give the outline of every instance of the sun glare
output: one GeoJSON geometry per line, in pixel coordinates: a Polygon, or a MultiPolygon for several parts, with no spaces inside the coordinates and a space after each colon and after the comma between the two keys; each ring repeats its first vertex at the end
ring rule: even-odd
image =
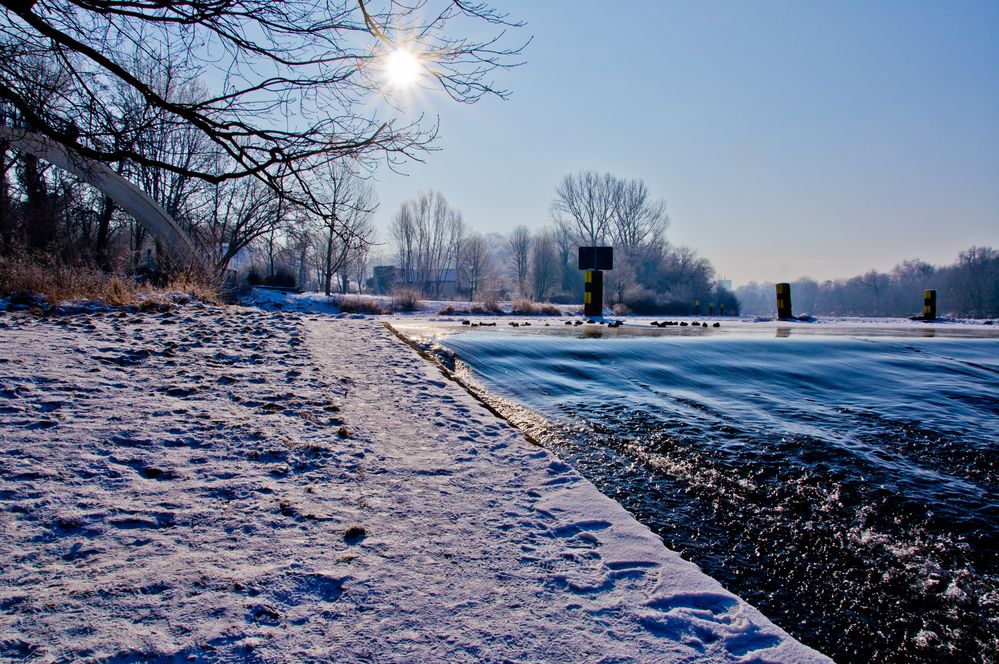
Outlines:
{"type": "Polygon", "coordinates": [[[421,73],[421,65],[416,55],[405,49],[400,48],[388,55],[386,61],[386,71],[389,83],[395,88],[408,88],[415,84],[421,73]]]}

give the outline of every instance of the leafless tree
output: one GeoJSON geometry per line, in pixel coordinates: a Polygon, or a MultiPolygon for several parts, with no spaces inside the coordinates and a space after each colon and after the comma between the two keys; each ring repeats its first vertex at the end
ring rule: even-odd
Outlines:
{"type": "Polygon", "coordinates": [[[604,244],[610,231],[617,201],[617,181],[610,173],[600,174],[593,171],[585,171],[565,176],[556,189],[555,199],[552,205],[552,215],[557,224],[565,225],[573,229],[579,241],[588,246],[598,246],[604,244]]]}
{"type": "MultiPolygon", "coordinates": [[[[174,218],[181,218],[189,209],[192,198],[208,189],[205,182],[194,177],[190,172],[201,171],[221,171],[225,165],[224,155],[207,137],[191,125],[166,122],[166,111],[157,107],[131,87],[119,82],[116,93],[122,98],[118,101],[123,117],[121,125],[128,127],[111,137],[118,147],[130,142],[130,148],[144,155],[148,161],[173,164],[174,168],[153,167],[141,161],[135,165],[137,183],[174,218]]],[[[166,96],[187,103],[195,103],[209,95],[201,83],[183,76],[174,62],[154,60],[135,63],[137,70],[166,96]]],[[[113,126],[108,128],[108,133],[118,128],[113,126]]]]}
{"type": "Polygon", "coordinates": [[[573,243],[594,246],[611,241],[615,249],[614,270],[605,277],[605,289],[613,300],[623,301],[641,293],[661,293],[678,285],[665,285],[660,277],[667,272],[687,278],[683,268],[685,255],[674,256],[668,269],[663,267],[671,251],[664,236],[669,222],[663,201],[652,198],[645,183],[638,179],[621,179],[607,173],[601,175],[591,170],[567,175],[557,187],[552,209],[555,226],[555,239],[562,262],[562,288],[567,291],[574,280],[568,268],[573,243]]]}
{"type": "Polygon", "coordinates": [[[952,270],[953,274],[951,281],[954,287],[954,299],[958,309],[978,317],[986,317],[999,312],[999,251],[986,246],[973,246],[959,254],[957,261],[952,270]]]}
{"type": "Polygon", "coordinates": [[[669,223],[665,211],[665,201],[652,199],[644,182],[639,179],[624,180],[614,179],[614,205],[610,228],[610,234],[616,253],[615,269],[606,275],[605,288],[614,302],[623,302],[630,298],[628,294],[641,288],[642,283],[648,284],[654,282],[654,269],[666,251],[665,233],[669,223]]]}
{"type": "Polygon", "coordinates": [[[695,250],[684,246],[671,246],[662,259],[659,290],[667,292],[677,300],[692,303],[698,299],[705,300],[709,294],[715,275],[714,268],[706,258],[699,256],[695,250]]]}
{"type": "MultiPolygon", "coordinates": [[[[352,275],[357,286],[357,293],[362,294],[369,264],[371,248],[371,241],[357,242],[348,254],[347,267],[342,274],[346,275],[352,275]]],[[[368,237],[374,238],[374,228],[368,220],[369,233],[368,237]]],[[[346,293],[347,289],[347,282],[344,278],[343,287],[343,292],[346,293]]]]}
{"type": "Polygon", "coordinates": [[[564,292],[570,291],[573,286],[574,276],[578,273],[571,262],[575,248],[575,232],[567,219],[556,220],[551,234],[556,248],[559,260],[560,280],[559,288],[564,292]]]}
{"type": "Polygon", "coordinates": [[[535,235],[531,245],[530,278],[531,293],[534,301],[545,301],[549,299],[552,293],[559,285],[560,280],[559,267],[559,257],[555,242],[550,232],[542,232],[535,235]]]}
{"type": "Polygon", "coordinates": [[[374,231],[370,218],[378,204],[370,184],[357,176],[350,166],[343,161],[329,165],[327,172],[326,183],[328,203],[324,207],[329,211],[320,218],[323,231],[325,250],[323,254],[322,281],[326,295],[332,294],[334,275],[341,274],[340,292],[345,292],[348,281],[347,274],[348,263],[352,253],[359,248],[369,243],[374,231]]]}
{"type": "Polygon", "coordinates": [[[392,219],[390,232],[398,252],[398,261],[399,279],[408,285],[415,285],[417,278],[416,264],[418,248],[417,226],[414,217],[413,206],[409,203],[404,203],[392,219]]]}
{"type": "Polygon", "coordinates": [[[642,248],[661,246],[669,223],[665,211],[665,201],[652,199],[644,182],[638,179],[616,180],[613,187],[614,195],[613,213],[611,217],[610,234],[615,247],[640,261],[642,248]]]}
{"type": "Polygon", "coordinates": [[[9,252],[13,243],[15,225],[10,193],[9,174],[16,162],[16,154],[9,150],[9,145],[4,141],[0,140],[0,252],[9,252]]]}
{"type": "Polygon", "coordinates": [[[419,288],[425,296],[439,296],[448,270],[457,268],[459,252],[464,234],[464,226],[460,212],[451,207],[440,192],[429,191],[419,193],[415,199],[403,203],[393,219],[392,234],[399,252],[401,277],[404,282],[419,288]]]}
{"type": "Polygon", "coordinates": [[[364,161],[383,156],[395,164],[429,148],[436,129],[382,104],[387,56],[404,47],[413,53],[426,77],[459,102],[473,102],[485,95],[507,95],[490,78],[496,70],[516,65],[522,46],[504,46],[506,29],[519,25],[481,2],[431,0],[408,3],[347,0],[273,2],[269,0],[190,0],[174,2],[120,2],[116,0],[0,0],[0,98],[15,109],[28,127],[86,157],[108,163],[126,161],[216,183],[251,176],[318,212],[323,199],[315,194],[315,169],[347,156],[364,161]],[[144,132],[152,125],[193,127],[227,158],[226,169],[204,168],[195,163],[178,163],[141,150],[129,132],[144,132]],[[185,78],[217,81],[213,94],[192,98],[174,94],[149,77],[139,62],[170,61],[185,78]],[[127,118],[116,97],[105,93],[123,84],[157,112],[138,118],[127,118]],[[39,72],[50,65],[63,79],[47,104],[37,97],[39,72]],[[459,34],[481,34],[480,26],[490,27],[493,35],[478,39],[459,34]],[[118,126],[113,141],[103,128],[118,126]]]}
{"type": "Polygon", "coordinates": [[[479,234],[474,234],[465,238],[462,243],[459,266],[461,275],[469,285],[469,301],[473,301],[481,291],[482,284],[491,272],[493,268],[492,262],[493,256],[487,241],[479,234]]]}
{"type": "MultiPolygon", "coordinates": [[[[126,121],[108,128],[111,142],[119,146],[130,143],[132,148],[155,161],[175,164],[178,169],[170,170],[141,163],[119,161],[115,167],[120,174],[129,176],[192,236],[204,235],[203,225],[211,226],[218,217],[215,213],[205,214],[219,192],[211,184],[190,174],[192,170],[223,171],[227,161],[220,149],[192,125],[165,122],[165,111],[153,105],[131,88],[119,82],[116,93],[120,96],[119,107],[126,121]]],[[[195,101],[208,94],[202,85],[185,77],[174,63],[167,61],[144,61],[136,64],[137,69],[159,89],[172,98],[195,101]]],[[[105,197],[96,254],[100,257],[106,254],[108,212],[114,210],[114,204],[105,197]]],[[[130,219],[137,250],[141,245],[145,234],[144,227],[130,219]]],[[[258,216],[255,212],[244,219],[247,224],[237,224],[238,229],[256,225],[262,220],[248,218],[258,216]]],[[[225,258],[222,253],[223,265],[216,263],[215,268],[224,268],[232,257],[225,258]]],[[[234,187],[223,190],[223,195],[242,189],[234,187]]],[[[281,213],[279,199],[277,217],[281,213]]]]}
{"type": "Polygon", "coordinates": [[[349,289],[349,279],[354,277],[358,285],[359,293],[367,266],[367,259],[375,233],[375,228],[369,215],[355,212],[353,217],[345,226],[345,240],[346,252],[342,266],[338,271],[340,278],[340,292],[346,294],[349,289]]]}
{"type": "Polygon", "coordinates": [[[629,298],[629,294],[639,287],[639,283],[635,266],[631,261],[618,259],[615,263],[615,269],[606,273],[604,279],[604,287],[607,298],[610,303],[626,302],[629,298]]]}
{"type": "Polygon", "coordinates": [[[259,238],[266,236],[274,225],[281,222],[277,215],[279,204],[278,195],[255,179],[221,183],[212,187],[210,206],[206,214],[202,216],[195,235],[206,254],[212,257],[216,274],[220,276],[225,274],[232,259],[242,250],[259,238]]]}
{"type": "Polygon", "coordinates": [[[510,272],[515,280],[518,294],[523,297],[528,297],[528,280],[532,242],[530,231],[523,225],[514,228],[509,237],[508,241],[510,249],[510,272]]]}

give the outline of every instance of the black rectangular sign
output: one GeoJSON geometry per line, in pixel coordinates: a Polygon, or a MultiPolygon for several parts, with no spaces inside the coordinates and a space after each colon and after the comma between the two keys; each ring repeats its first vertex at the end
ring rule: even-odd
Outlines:
{"type": "Polygon", "coordinates": [[[583,270],[613,270],[613,251],[612,247],[579,247],[578,264],[578,269],[583,270]]]}

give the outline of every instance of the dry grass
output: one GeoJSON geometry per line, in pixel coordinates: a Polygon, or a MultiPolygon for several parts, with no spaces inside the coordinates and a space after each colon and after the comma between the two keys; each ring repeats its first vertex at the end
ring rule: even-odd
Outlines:
{"type": "Polygon", "coordinates": [[[613,314],[617,316],[626,316],[632,313],[631,309],[623,303],[617,303],[613,305],[612,310],[613,314]]]}
{"type": "Polygon", "coordinates": [[[503,313],[500,304],[500,298],[498,292],[494,290],[490,290],[483,294],[481,303],[472,307],[480,309],[475,313],[503,313]]]}
{"type": "Polygon", "coordinates": [[[421,294],[418,290],[411,288],[399,287],[392,290],[392,308],[397,311],[410,312],[418,310],[422,308],[423,304],[420,298],[421,294]]]}
{"type": "Polygon", "coordinates": [[[217,285],[209,279],[185,272],[173,277],[163,290],[183,293],[199,301],[211,303],[222,303],[224,299],[217,285]]]}
{"type": "Polygon", "coordinates": [[[550,303],[537,303],[525,298],[520,298],[513,300],[510,313],[518,315],[546,315],[557,316],[561,315],[560,309],[556,306],[550,303]]]}
{"type": "Polygon", "coordinates": [[[479,303],[470,303],[467,307],[456,308],[450,304],[438,310],[438,315],[500,315],[504,313],[497,300],[490,300],[479,303]]]}
{"type": "Polygon", "coordinates": [[[183,293],[189,297],[208,302],[219,302],[221,298],[218,290],[210,283],[187,274],[176,276],[165,288],[159,289],[138,282],[129,276],[115,273],[108,274],[92,267],[65,264],[50,258],[0,257],[0,296],[21,293],[36,293],[42,296],[49,305],[81,300],[98,301],[111,306],[138,306],[142,308],[151,308],[175,299],[174,293],[183,293]]]}
{"type": "Polygon", "coordinates": [[[374,298],[359,296],[343,296],[338,303],[339,308],[342,313],[352,313],[374,315],[378,315],[391,312],[386,310],[386,308],[380,301],[374,298]]]}

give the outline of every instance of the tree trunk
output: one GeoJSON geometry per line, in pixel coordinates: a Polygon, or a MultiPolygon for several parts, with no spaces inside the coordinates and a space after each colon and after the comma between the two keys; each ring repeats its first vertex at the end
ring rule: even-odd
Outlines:
{"type": "Polygon", "coordinates": [[[6,142],[0,142],[0,254],[10,253],[13,241],[14,222],[10,200],[7,176],[7,158],[8,146],[6,142]]]}
{"type": "Polygon", "coordinates": [[[45,182],[38,165],[38,158],[26,152],[23,156],[24,163],[23,176],[26,198],[25,229],[29,247],[40,250],[45,249],[51,245],[56,235],[56,228],[55,221],[50,209],[45,182]]]}
{"type": "Polygon", "coordinates": [[[307,280],[307,253],[308,245],[303,241],[301,245],[299,258],[298,281],[297,285],[299,289],[305,291],[305,284],[307,280]]]}
{"type": "Polygon", "coordinates": [[[106,271],[110,270],[109,244],[110,230],[110,223],[115,207],[114,202],[108,197],[104,195],[102,208],[98,222],[98,229],[95,243],[94,252],[99,268],[106,271]]]}
{"type": "Polygon", "coordinates": [[[324,290],[327,297],[332,294],[332,283],[333,241],[333,229],[330,227],[327,237],[325,260],[324,281],[324,290]]]}

